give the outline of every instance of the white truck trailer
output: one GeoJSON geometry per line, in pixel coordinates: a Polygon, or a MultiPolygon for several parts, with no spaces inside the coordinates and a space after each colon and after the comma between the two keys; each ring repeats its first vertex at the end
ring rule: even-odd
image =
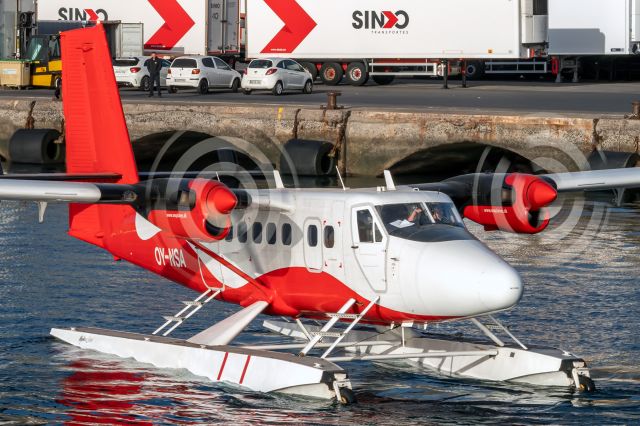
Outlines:
{"type": "Polygon", "coordinates": [[[548,43],[543,56],[531,60],[522,61],[498,61],[470,62],[468,76],[477,77],[482,74],[543,74],[552,72],[560,77],[564,73],[572,71],[576,80],[581,59],[588,63],[617,63],[622,64],[629,61],[630,57],[640,53],[640,0],[539,0],[534,5],[538,11],[548,15],[548,28],[544,29],[548,43]]]}
{"type": "Polygon", "coordinates": [[[337,84],[344,76],[351,85],[365,84],[370,75],[379,84],[389,83],[396,75],[440,75],[453,69],[464,59],[514,59],[527,58],[543,48],[546,41],[547,16],[536,13],[534,0],[408,0],[390,3],[382,0],[246,0],[246,54],[249,58],[272,57],[293,57],[328,84],[337,84]]]}
{"type": "Polygon", "coordinates": [[[101,20],[144,23],[144,46],[147,53],[152,50],[174,56],[184,54],[212,54],[221,56],[229,62],[269,56],[289,57],[298,60],[327,84],[337,84],[344,76],[350,84],[363,85],[369,76],[381,83],[389,83],[396,75],[419,75],[434,76],[459,70],[464,61],[469,63],[463,69],[471,74],[538,74],[576,67],[579,56],[628,57],[638,52],[640,44],[640,0],[405,0],[391,3],[383,0],[37,0],[37,20],[85,20],[96,14],[101,20]]]}

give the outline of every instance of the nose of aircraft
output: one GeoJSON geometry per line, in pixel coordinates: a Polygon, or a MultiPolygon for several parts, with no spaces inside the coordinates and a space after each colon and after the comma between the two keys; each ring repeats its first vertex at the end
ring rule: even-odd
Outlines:
{"type": "Polygon", "coordinates": [[[504,310],[512,307],[518,303],[523,293],[523,284],[520,276],[516,270],[505,262],[494,266],[490,270],[481,275],[477,283],[477,289],[479,297],[485,308],[489,312],[504,310]]]}
{"type": "MultiPolygon", "coordinates": [[[[414,303],[419,303],[431,313],[453,317],[475,316],[508,309],[516,305],[523,294],[523,284],[518,272],[500,257],[477,240],[452,241],[425,246],[415,264],[419,301],[414,297],[414,303]]],[[[410,304],[410,300],[404,299],[410,304]]]]}

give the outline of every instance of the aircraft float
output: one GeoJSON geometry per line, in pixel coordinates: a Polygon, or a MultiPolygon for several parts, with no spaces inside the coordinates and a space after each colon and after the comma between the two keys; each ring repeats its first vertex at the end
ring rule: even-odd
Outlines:
{"type": "Polygon", "coordinates": [[[52,336],[76,346],[152,364],[160,368],[184,368],[194,374],[264,392],[279,392],[349,402],[355,400],[350,380],[342,364],[354,361],[407,361],[449,376],[594,390],[586,361],[564,350],[524,344],[493,316],[517,305],[523,293],[523,284],[517,271],[467,231],[461,219],[466,218],[492,230],[529,234],[543,232],[551,220],[546,209],[560,192],[640,187],[640,173],[636,168],[534,176],[525,174],[470,174],[431,184],[396,186],[387,171],[385,187],[366,189],[287,189],[274,171],[275,189],[231,188],[216,179],[200,177],[166,177],[141,180],[135,162],[102,25],[61,33],[64,63],[63,104],[66,128],[66,173],[25,177],[9,175],[0,180],[0,199],[37,201],[42,219],[47,202],[69,203],[69,234],[123,259],[193,290],[199,295],[149,335],[90,328],[51,329],[52,336]],[[241,305],[240,311],[185,340],[169,336],[174,329],[213,300],[241,305]],[[287,319],[265,321],[266,328],[294,339],[289,344],[233,345],[233,341],[260,313],[287,319]],[[481,340],[430,334],[430,323],[469,321],[479,328],[481,340]]]}

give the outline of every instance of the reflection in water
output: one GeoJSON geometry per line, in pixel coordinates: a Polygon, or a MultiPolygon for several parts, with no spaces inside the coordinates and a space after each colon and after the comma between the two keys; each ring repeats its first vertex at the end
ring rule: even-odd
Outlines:
{"type": "MultiPolygon", "coordinates": [[[[233,386],[217,385],[179,370],[159,370],[144,364],[78,349],[47,337],[50,326],[84,325],[143,332],[151,332],[164,314],[172,314],[177,302],[193,295],[182,287],[169,283],[129,264],[113,262],[108,254],[64,235],[67,210],[62,206],[50,206],[44,226],[35,224],[38,215],[34,205],[4,202],[0,211],[0,340],[0,422],[134,423],[162,424],[227,422],[235,424],[264,423],[364,424],[471,423],[640,423],[639,310],[640,206],[635,205],[607,210],[608,217],[590,229],[587,219],[571,230],[557,229],[546,235],[563,234],[553,246],[544,235],[529,237],[484,232],[473,225],[470,229],[519,269],[525,282],[525,296],[517,309],[500,315],[523,340],[566,348],[588,360],[599,391],[593,394],[574,393],[564,389],[538,388],[526,385],[503,384],[438,377],[401,362],[389,364],[359,363],[348,365],[360,404],[346,407],[326,402],[252,392],[233,386]]],[[[234,306],[216,303],[179,329],[178,336],[188,336],[237,310],[234,306]]],[[[256,322],[242,339],[245,343],[273,338],[256,322]]],[[[476,329],[456,325],[456,331],[478,336],[476,329]]],[[[588,202],[584,217],[601,204],[588,202]]],[[[432,327],[436,332],[451,329],[452,325],[445,324],[432,327]]]]}

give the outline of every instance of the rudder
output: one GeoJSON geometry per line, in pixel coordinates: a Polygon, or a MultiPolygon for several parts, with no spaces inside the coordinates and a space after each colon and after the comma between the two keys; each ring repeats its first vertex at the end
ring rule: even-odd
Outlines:
{"type": "MultiPolygon", "coordinates": [[[[133,184],[138,182],[138,174],[119,94],[111,62],[110,54],[103,26],[98,23],[96,26],[61,33],[61,48],[63,68],[63,80],[62,91],[66,138],[66,159],[67,173],[116,173],[122,176],[116,183],[133,184]]],[[[130,208],[125,206],[87,205],[69,204],[69,234],[77,238],[105,248],[104,237],[113,231],[119,220],[128,213],[130,208]]]]}

